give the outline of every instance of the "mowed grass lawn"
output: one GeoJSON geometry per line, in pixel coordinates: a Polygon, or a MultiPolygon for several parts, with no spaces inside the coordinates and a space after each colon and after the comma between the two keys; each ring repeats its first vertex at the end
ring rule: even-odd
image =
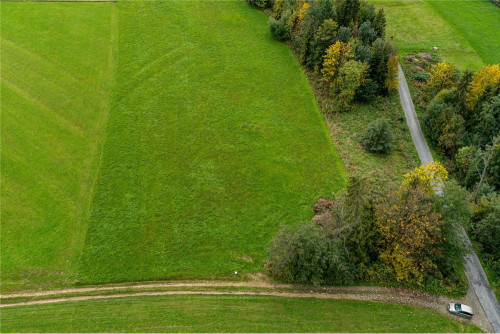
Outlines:
{"type": "Polygon", "coordinates": [[[119,3],[119,36],[116,82],[101,169],[92,204],[92,214],[86,238],[81,269],[82,281],[99,282],[160,279],[178,277],[215,277],[262,270],[268,244],[281,225],[296,224],[313,216],[312,206],[319,197],[330,196],[344,185],[344,170],[328,136],[326,126],[303,73],[286,45],[273,41],[268,31],[265,15],[241,1],[153,1],[119,3]]]}
{"type": "Polygon", "coordinates": [[[110,107],[113,69],[113,51],[116,33],[113,23],[115,7],[108,3],[82,4],[54,3],[1,3],[1,48],[2,52],[1,81],[1,201],[1,266],[2,292],[14,286],[25,286],[47,282],[74,281],[85,236],[92,191],[97,171],[99,153],[110,107]]]}
{"type": "MultiPolygon", "coordinates": [[[[477,70],[483,66],[486,60],[481,58],[475,47],[479,44],[488,43],[480,38],[474,42],[469,39],[470,35],[465,35],[457,29],[456,25],[460,25],[462,30],[469,30],[480,31],[486,35],[493,34],[498,35],[498,25],[490,18],[497,15],[492,14],[469,21],[471,14],[467,14],[467,7],[482,6],[478,1],[436,1],[432,3],[421,0],[368,0],[379,8],[383,8],[386,14],[387,24],[387,36],[393,38],[395,44],[398,48],[402,57],[412,53],[421,51],[439,54],[445,60],[454,64],[462,70],[467,69],[477,70]],[[456,17],[451,24],[441,13],[436,11],[436,7],[442,8],[442,12],[459,12],[461,18],[456,17]],[[476,27],[474,21],[483,20],[482,24],[476,27]],[[437,51],[432,50],[434,46],[438,47],[437,51]],[[485,27],[490,28],[484,31],[485,27]]],[[[492,12],[499,10],[492,5],[492,12]]]]}
{"type": "Polygon", "coordinates": [[[478,328],[458,322],[429,310],[406,306],[369,302],[338,300],[305,299],[247,296],[174,295],[168,296],[143,297],[107,300],[93,300],[81,302],[6,308],[2,310],[2,332],[398,332],[402,333],[417,332],[480,332],[478,328]]]}
{"type": "Polygon", "coordinates": [[[286,45],[273,41],[269,34],[265,15],[241,1],[148,1],[109,3],[2,3],[2,288],[4,292],[38,286],[80,282],[89,283],[186,277],[218,277],[262,270],[268,244],[281,225],[297,224],[312,217],[312,206],[319,197],[331,196],[345,185],[345,172],[330,139],[322,116],[300,67],[286,45]]]}

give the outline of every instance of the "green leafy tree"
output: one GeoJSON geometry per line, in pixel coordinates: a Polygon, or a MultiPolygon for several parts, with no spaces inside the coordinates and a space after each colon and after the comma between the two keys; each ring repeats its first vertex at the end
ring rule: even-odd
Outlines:
{"type": "Polygon", "coordinates": [[[356,276],[356,269],[349,261],[344,248],[340,240],[329,238],[327,234],[314,224],[309,223],[300,225],[296,227],[286,227],[280,231],[271,244],[269,251],[269,258],[265,265],[272,276],[279,279],[290,282],[297,283],[318,285],[323,284],[335,284],[335,285],[352,283],[356,276]]]}
{"type": "Polygon", "coordinates": [[[475,215],[475,219],[476,219],[473,231],[476,240],[479,241],[484,251],[494,256],[498,262],[500,258],[500,196],[495,196],[490,200],[484,200],[484,203],[481,203],[477,213],[475,215]]]}
{"type": "Polygon", "coordinates": [[[439,151],[449,157],[453,157],[462,145],[463,138],[465,130],[462,116],[457,113],[452,105],[446,102],[438,96],[428,104],[422,119],[423,128],[433,144],[437,147],[439,151]]]}
{"type": "Polygon", "coordinates": [[[500,134],[500,95],[499,95],[492,98],[483,104],[479,115],[477,124],[475,128],[474,141],[475,144],[481,147],[485,147],[487,144],[491,143],[494,137],[500,134]]]}
{"type": "Polygon", "coordinates": [[[364,148],[369,151],[375,153],[387,153],[393,149],[395,140],[394,135],[387,120],[382,118],[369,124],[361,139],[361,142],[364,148]]]}
{"type": "Polygon", "coordinates": [[[351,45],[352,52],[355,60],[368,63],[371,59],[372,55],[371,47],[367,45],[363,44],[364,43],[360,40],[356,38],[357,39],[352,39],[350,43],[351,45]]]}
{"type": "Polygon", "coordinates": [[[349,111],[352,107],[352,103],[357,89],[363,82],[367,68],[365,64],[354,60],[350,60],[341,67],[335,80],[333,86],[335,94],[335,105],[337,111],[349,111]]]}
{"type": "Polygon", "coordinates": [[[338,30],[336,36],[336,40],[337,40],[344,43],[348,43],[352,35],[352,31],[350,28],[343,26],[341,26],[338,30]]]}
{"type": "Polygon", "coordinates": [[[445,181],[440,195],[432,196],[433,210],[442,215],[442,224],[441,231],[443,239],[441,244],[435,246],[440,247],[440,251],[434,256],[433,261],[438,267],[443,276],[447,277],[454,276],[458,276],[455,268],[461,268],[463,256],[466,251],[463,238],[461,233],[462,227],[469,227],[474,210],[471,202],[472,196],[467,190],[463,188],[454,180],[445,181]]]}

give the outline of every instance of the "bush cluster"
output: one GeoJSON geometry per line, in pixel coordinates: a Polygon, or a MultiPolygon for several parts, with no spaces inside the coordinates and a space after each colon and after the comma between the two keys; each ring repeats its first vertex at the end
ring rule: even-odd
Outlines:
{"type": "MultiPolygon", "coordinates": [[[[316,215],[313,222],[282,230],[272,243],[267,267],[272,276],[281,280],[298,283],[338,285],[367,280],[377,283],[393,283],[408,287],[417,287],[435,291],[441,285],[438,292],[463,292],[466,287],[461,269],[463,255],[465,251],[459,232],[460,226],[468,224],[472,213],[469,193],[454,182],[445,181],[441,197],[434,194],[431,183],[436,181],[427,176],[432,172],[443,181],[446,177],[446,171],[441,165],[435,164],[418,169],[406,175],[401,187],[381,202],[377,203],[364,182],[357,178],[351,178],[345,195],[336,201],[325,200],[321,210],[315,209],[316,215]]],[[[488,221],[492,221],[496,218],[487,213],[488,221]]]]}

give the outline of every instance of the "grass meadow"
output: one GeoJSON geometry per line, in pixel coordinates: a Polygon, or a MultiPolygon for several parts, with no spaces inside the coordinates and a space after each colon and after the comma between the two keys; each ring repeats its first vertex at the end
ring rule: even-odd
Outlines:
{"type": "Polygon", "coordinates": [[[500,10],[489,0],[446,1],[440,0],[426,0],[430,7],[444,19],[454,29],[455,33],[468,41],[475,51],[485,64],[494,64],[500,63],[500,10]]]}
{"type": "Polygon", "coordinates": [[[422,332],[481,332],[478,328],[464,324],[429,310],[415,307],[369,302],[342,300],[302,299],[289,298],[246,296],[173,295],[169,296],[141,297],[121,299],[81,301],[83,302],[8,308],[2,310],[2,332],[397,332],[401,333],[422,332]]]}
{"type": "Polygon", "coordinates": [[[92,212],[84,250],[81,271],[84,282],[99,282],[158,279],[176,277],[210,277],[261,270],[268,243],[281,225],[298,223],[312,217],[312,206],[320,196],[330,196],[341,188],[345,182],[344,170],[328,136],[324,121],[303,73],[286,45],[273,41],[269,35],[264,14],[251,8],[244,2],[163,2],[128,2],[119,4],[119,35],[116,83],[100,174],[92,204],[92,212]]]}
{"type": "Polygon", "coordinates": [[[78,263],[83,246],[94,183],[98,168],[99,154],[110,108],[116,35],[113,23],[116,8],[110,3],[80,4],[57,3],[2,3],[1,30],[2,67],[1,72],[1,165],[2,169],[1,186],[2,209],[1,214],[2,291],[6,291],[12,287],[73,280],[78,270],[78,263]]]}
{"type": "Polygon", "coordinates": [[[327,128],[304,74],[286,45],[273,41],[268,32],[265,15],[242,2],[147,1],[110,3],[2,3],[2,10],[2,287],[3,291],[78,282],[90,283],[187,277],[219,277],[262,270],[268,243],[281,225],[294,224],[312,217],[312,206],[319,197],[331,196],[345,185],[345,171],[329,137],[327,128]]]}
{"type": "MultiPolygon", "coordinates": [[[[401,57],[420,51],[436,53],[449,62],[454,64],[462,70],[467,69],[476,70],[483,66],[486,60],[482,58],[476,49],[478,45],[488,43],[486,39],[471,40],[469,35],[457,30],[457,24],[461,25],[463,30],[469,30],[482,31],[487,28],[484,34],[495,34],[495,20],[484,20],[480,27],[475,28],[474,24],[479,18],[473,18],[472,14],[468,14],[469,7],[483,7],[488,0],[458,1],[451,1],[401,0],[369,0],[379,8],[383,8],[386,14],[387,24],[387,36],[392,37],[400,52],[401,57]],[[461,19],[455,16],[451,23],[449,15],[442,17],[441,12],[450,12],[460,13],[461,19]],[[437,51],[432,50],[434,46],[438,47],[437,51]]],[[[500,14],[493,13],[487,17],[494,17],[500,14]]]]}

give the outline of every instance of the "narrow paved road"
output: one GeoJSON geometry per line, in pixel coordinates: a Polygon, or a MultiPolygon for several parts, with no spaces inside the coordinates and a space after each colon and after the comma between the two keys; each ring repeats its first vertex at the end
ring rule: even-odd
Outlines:
{"type": "MultiPolygon", "coordinates": [[[[497,300],[492,288],[487,279],[486,275],[478,258],[464,229],[460,233],[462,233],[470,252],[465,258],[465,268],[469,283],[475,293],[494,332],[500,333],[500,305],[497,300]]],[[[434,160],[421,130],[411,97],[410,91],[401,67],[398,63],[399,82],[398,87],[401,104],[404,111],[412,139],[422,164],[425,165],[434,160]]]]}

